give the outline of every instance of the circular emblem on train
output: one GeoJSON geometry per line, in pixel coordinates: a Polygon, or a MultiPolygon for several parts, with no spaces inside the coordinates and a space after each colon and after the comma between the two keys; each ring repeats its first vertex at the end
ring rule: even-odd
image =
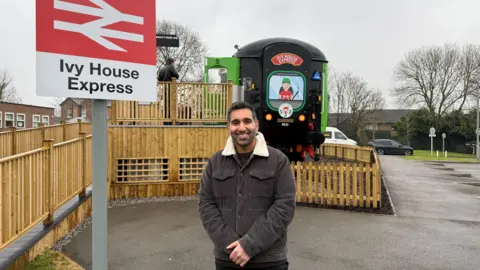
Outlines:
{"type": "Polygon", "coordinates": [[[282,118],[286,118],[290,117],[293,113],[293,108],[290,104],[286,103],[284,103],[279,106],[279,113],[282,118]]]}

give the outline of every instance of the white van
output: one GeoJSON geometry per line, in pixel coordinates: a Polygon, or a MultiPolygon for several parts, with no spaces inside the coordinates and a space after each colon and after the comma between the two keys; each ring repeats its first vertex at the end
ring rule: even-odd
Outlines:
{"type": "Polygon", "coordinates": [[[351,139],[350,139],[338,129],[334,127],[327,127],[325,132],[322,133],[325,135],[325,140],[324,144],[342,144],[356,146],[358,145],[356,141],[351,139]]]}

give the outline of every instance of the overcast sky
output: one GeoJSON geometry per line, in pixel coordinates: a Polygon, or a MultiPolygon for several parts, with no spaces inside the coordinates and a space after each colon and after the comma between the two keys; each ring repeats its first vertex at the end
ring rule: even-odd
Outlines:
{"type": "MultiPolygon", "coordinates": [[[[480,44],[480,0],[405,0],[401,1],[377,0],[297,0],[293,1],[279,0],[245,0],[241,1],[221,0],[173,0],[168,1],[157,1],[157,19],[168,19],[186,25],[193,31],[198,31],[209,48],[209,56],[232,56],[235,43],[240,46],[259,39],[278,36],[301,39],[314,45],[324,52],[331,65],[341,71],[351,71],[367,80],[371,86],[378,87],[384,91],[390,108],[397,108],[390,96],[389,91],[392,86],[392,72],[394,67],[409,50],[426,45],[441,44],[447,42],[480,44]]],[[[14,77],[14,83],[26,104],[51,105],[53,98],[35,96],[35,0],[1,0],[0,5],[0,68],[7,68],[14,77]]]]}

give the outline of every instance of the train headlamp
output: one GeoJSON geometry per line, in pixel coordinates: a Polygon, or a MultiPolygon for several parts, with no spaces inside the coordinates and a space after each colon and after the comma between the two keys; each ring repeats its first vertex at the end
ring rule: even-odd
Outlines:
{"type": "Polygon", "coordinates": [[[303,114],[299,116],[299,121],[301,121],[301,122],[305,121],[305,117],[303,114]]]}
{"type": "Polygon", "coordinates": [[[272,120],[272,115],[270,114],[266,114],[265,117],[266,120],[268,121],[272,120]]]}

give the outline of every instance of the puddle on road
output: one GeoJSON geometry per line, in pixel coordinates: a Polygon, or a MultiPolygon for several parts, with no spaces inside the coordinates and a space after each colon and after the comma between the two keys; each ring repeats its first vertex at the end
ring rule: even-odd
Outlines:
{"type": "Polygon", "coordinates": [[[476,187],[480,187],[480,182],[473,182],[469,183],[463,183],[461,184],[475,186],[476,187]]]}

